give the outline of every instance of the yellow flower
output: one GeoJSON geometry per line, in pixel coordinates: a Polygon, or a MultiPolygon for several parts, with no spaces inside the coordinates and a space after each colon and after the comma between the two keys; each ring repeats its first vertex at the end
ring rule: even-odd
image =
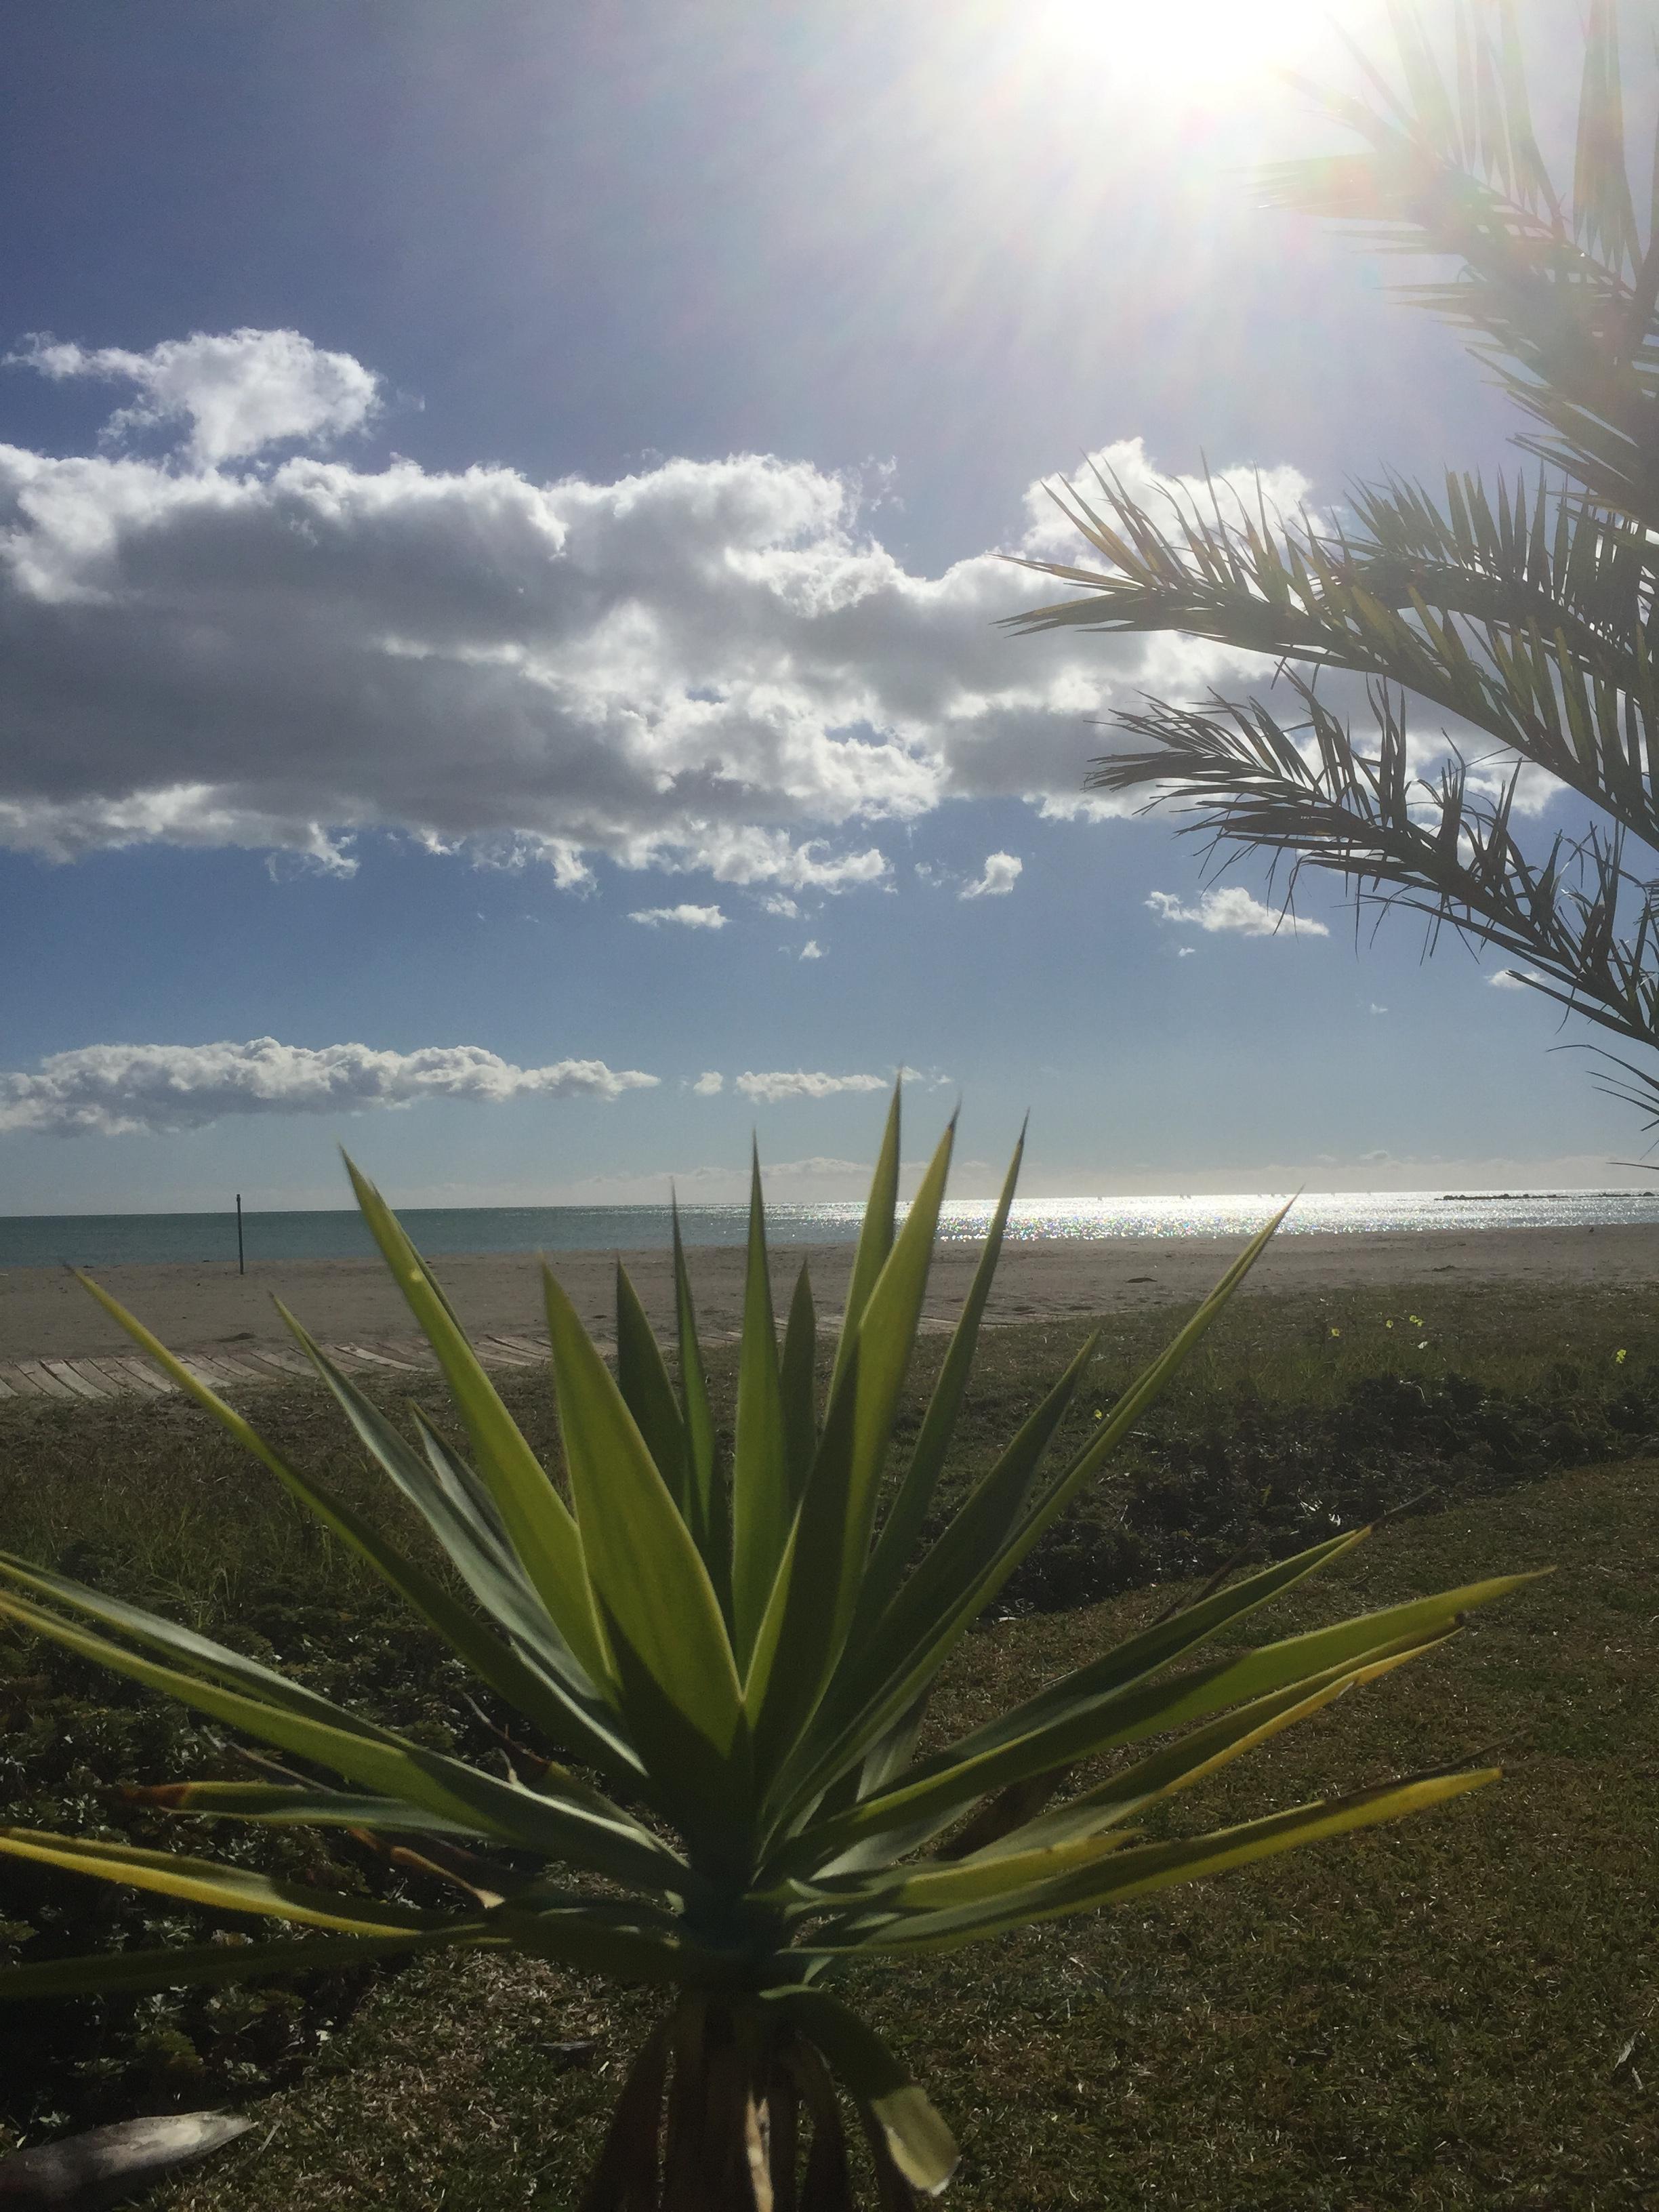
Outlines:
{"type": "Polygon", "coordinates": [[[1420,1327],[1424,1325],[1421,1317],[1414,1314],[1410,1314],[1407,1317],[1410,1323],[1414,1327],[1420,1327]]]}
{"type": "Polygon", "coordinates": [[[1334,1327],[1330,1329],[1329,1334],[1334,1338],[1340,1338],[1341,1332],[1340,1328],[1334,1327]]]}
{"type": "Polygon", "coordinates": [[[1391,1319],[1387,1319],[1384,1323],[1385,1328],[1392,1330],[1395,1326],[1395,1322],[1391,1319]]]}
{"type": "Polygon", "coordinates": [[[1626,1349],[1621,1348],[1615,1352],[1615,1364],[1623,1364],[1627,1357],[1626,1349]]]}

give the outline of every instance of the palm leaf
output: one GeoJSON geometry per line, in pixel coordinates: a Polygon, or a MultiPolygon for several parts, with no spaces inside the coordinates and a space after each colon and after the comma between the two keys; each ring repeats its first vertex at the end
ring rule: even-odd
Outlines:
{"type": "Polygon", "coordinates": [[[0,1593],[0,1614],[76,1653],[290,1753],[306,1757],[378,1793],[396,1795],[484,1836],[533,1850],[539,1849],[630,1884],[679,1889],[685,1884],[685,1868],[671,1850],[598,1794],[550,1769],[533,1793],[381,1730],[367,1734],[351,1716],[319,1720],[294,1700],[254,1696],[148,1661],[15,1596],[0,1593]]]}
{"type": "Polygon", "coordinates": [[[745,1674],[790,1532],[794,1507],[787,1471],[785,1417],[775,1323],[772,1302],[757,1147],[751,1154],[750,1200],[732,1486],[733,1642],[738,1672],[745,1674]]]}
{"type": "Polygon", "coordinates": [[[749,1747],[740,1686],[724,1620],[703,1559],[614,1382],[555,1278],[544,1267],[544,1285],[566,1462],[577,1511],[581,1551],[616,1698],[636,1752],[678,1818],[702,1835],[722,1837],[742,1820],[749,1789],[749,1747]]]}
{"type": "Polygon", "coordinates": [[[249,1869],[134,1846],[0,1826],[0,1856],[76,1872],[220,1910],[260,1915],[347,1934],[382,1937],[452,1929],[454,1917],[380,1900],[283,1881],[249,1869]]]}
{"type": "Polygon", "coordinates": [[[662,1352],[626,1268],[618,1259],[616,1280],[617,1388],[683,1519],[687,1517],[689,1456],[685,1425],[662,1352]]]}
{"type": "Polygon", "coordinates": [[[730,1534],[725,1496],[719,1481],[715,1461],[714,1431],[677,1201],[671,1206],[681,1407],[687,1454],[688,1522],[724,1607],[730,1612],[730,1534]]]}
{"type": "Polygon", "coordinates": [[[471,1437],[475,1463],[502,1516],[525,1570],[564,1638],[593,1680],[603,1675],[580,1541],[570,1513],[509,1414],[450,1309],[447,1300],[379,1193],[348,1158],[346,1164],[361,1209],[390,1270],[437,1358],[471,1437]]]}
{"type": "Polygon", "coordinates": [[[887,1607],[909,1560],[947,1459],[977,1346],[979,1333],[998,1264],[1023,1159],[1025,1132],[1022,1129],[986,1238],[969,1292],[956,1327],[910,1458],[886,1515],[864,1580],[859,1602],[860,1626],[873,1621],[887,1607]]]}
{"type": "Polygon", "coordinates": [[[0,2000],[24,2002],[46,1997],[145,1992],[185,1986],[209,1987],[321,1972],[338,1972],[427,1949],[450,1946],[507,1945],[504,1933],[489,1931],[479,1917],[425,1930],[375,1936],[331,1936],[292,1941],[173,1946],[46,1960],[0,1970],[0,2000]]]}
{"type": "Polygon", "coordinates": [[[1297,1848],[1426,1810],[1501,1778],[1501,1770],[1489,1767],[1381,1787],[1297,1808],[1183,1841],[1134,1846],[1112,1851],[1094,1863],[994,1900],[896,1917],[851,1948],[858,1952],[913,1953],[946,1950],[1021,1926],[1127,1901],[1177,1884],[1215,1876],[1297,1848]]]}

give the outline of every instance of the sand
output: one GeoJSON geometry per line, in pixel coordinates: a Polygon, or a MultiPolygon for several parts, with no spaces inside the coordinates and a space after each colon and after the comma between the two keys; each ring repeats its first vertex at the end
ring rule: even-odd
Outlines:
{"type": "MultiPolygon", "coordinates": [[[[1566,1292],[1575,1285],[1659,1285],[1659,1224],[1599,1227],[1280,1236],[1256,1267],[1245,1294],[1424,1285],[1439,1274],[1459,1283],[1531,1283],[1566,1292]]],[[[325,1341],[398,1340],[410,1335],[410,1316],[378,1261],[254,1263],[240,1279],[233,1267],[183,1264],[113,1267],[97,1271],[101,1284],[179,1351],[287,1341],[270,1301],[277,1295],[325,1341]]],[[[995,1321],[1112,1313],[1135,1305],[1196,1301],[1242,1249],[1238,1240],[1219,1239],[1035,1241],[1006,1247],[991,1311],[995,1321]]],[[[131,1348],[121,1333],[65,1272],[55,1268],[0,1267],[0,1361],[90,1356],[131,1348]]],[[[465,1323],[477,1333],[542,1333],[538,1267],[527,1255],[446,1258],[435,1267],[465,1323]]],[[[711,1336],[735,1330],[740,1317],[743,1255],[736,1248],[708,1248],[690,1255],[701,1321],[711,1336]]],[[[615,1259],[607,1253],[559,1254],[555,1269],[596,1335],[609,1335],[615,1259]]],[[[842,1247],[786,1248],[773,1255],[780,1313],[803,1257],[810,1258],[822,1318],[837,1315],[853,1253],[842,1247]]],[[[937,1326],[953,1316],[971,1279],[977,1246],[942,1246],[933,1276],[926,1316],[937,1326]]],[[[638,1252],[627,1262],[649,1313],[663,1327],[671,1315],[669,1255],[638,1252]]]]}

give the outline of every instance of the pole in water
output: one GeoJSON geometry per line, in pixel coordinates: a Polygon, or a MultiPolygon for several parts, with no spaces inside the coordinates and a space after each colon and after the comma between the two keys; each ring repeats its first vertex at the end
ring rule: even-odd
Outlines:
{"type": "Polygon", "coordinates": [[[245,1275],[245,1265],[241,1197],[239,1191],[235,1198],[239,1275],[245,1275]]]}

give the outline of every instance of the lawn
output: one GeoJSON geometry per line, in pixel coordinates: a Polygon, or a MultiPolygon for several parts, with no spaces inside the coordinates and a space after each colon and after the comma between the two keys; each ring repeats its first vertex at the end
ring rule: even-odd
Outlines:
{"type": "MultiPolygon", "coordinates": [[[[1479,1619],[1448,1650],[1352,1698],[1200,1792],[1189,1815],[1207,1824],[1497,1745],[1510,1772],[1503,1784],[1417,1823],[868,1981],[859,1995],[932,2087],[965,2149],[952,2201],[968,2208],[1659,2205],[1659,1988],[1652,1856],[1659,1807],[1654,1563],[1659,1557],[1659,1321],[1652,1304],[1434,1290],[1406,1297],[1243,1301],[1024,1591],[1022,1611],[984,1626],[946,1684],[939,1717],[1016,1697],[1108,1641],[1239,1542],[1273,1551],[1434,1484],[1440,1496],[1276,1613],[1284,1628],[1505,1568],[1553,1564],[1559,1571],[1479,1619]],[[1093,1582],[1115,1592],[1099,1605],[1066,1603],[1093,1582]]],[[[647,2008],[557,1972],[474,1960],[419,1964],[367,1986],[32,2009],[0,2081],[0,2145],[115,2112],[271,2094],[247,2142],[155,2201],[200,2212],[294,2205],[477,2208],[568,2201],[647,2008]]],[[[0,1542],[173,1607],[403,1723],[486,1756],[490,1739],[425,1639],[182,1405],[0,1408],[0,1542]]],[[[188,1718],[15,1641],[0,1644],[0,1785],[22,1821],[131,1824],[107,1785],[234,1762],[188,1718]]],[[[0,1908],[19,1945],[181,1940],[189,1923],[89,1884],[23,1894],[7,1871],[0,1908]]],[[[1034,1323],[993,1335],[963,1437],[964,1474],[1009,1426],[1079,1332],[1034,1323]]],[[[366,1484],[321,1397],[300,1389],[264,1396],[261,1419],[339,1481],[366,1484]]],[[[1085,1424],[1166,1322],[1115,1322],[1085,1424]]],[[[507,1385],[527,1424],[546,1419],[536,1377],[507,1385]]],[[[346,1878],[385,1878],[366,1857],[346,1878]]]]}

